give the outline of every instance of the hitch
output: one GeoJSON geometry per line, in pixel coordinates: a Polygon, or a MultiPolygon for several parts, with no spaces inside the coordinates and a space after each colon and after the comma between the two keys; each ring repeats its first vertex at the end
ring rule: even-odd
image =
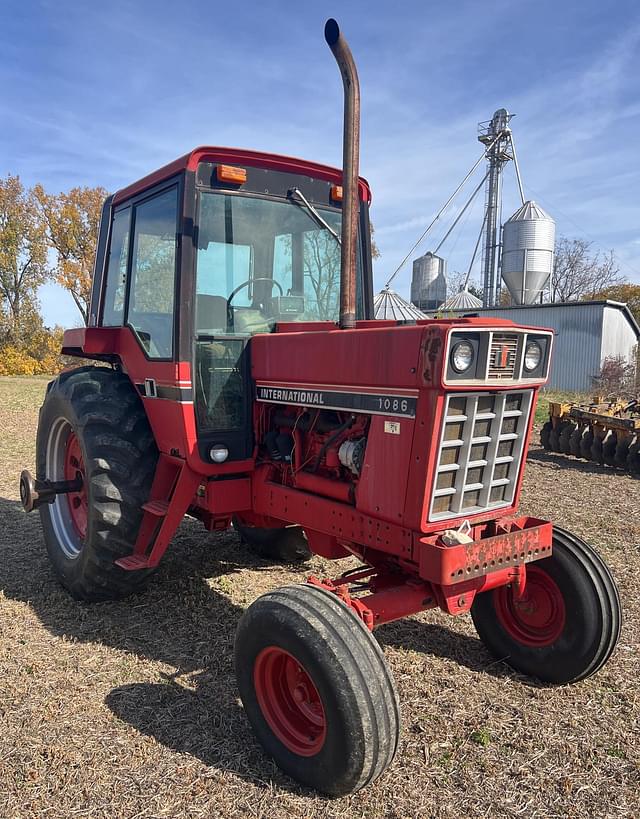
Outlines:
{"type": "Polygon", "coordinates": [[[83,481],[79,471],[75,479],[63,481],[55,481],[34,479],[29,470],[22,470],[20,477],[20,499],[27,514],[45,503],[53,503],[57,495],[78,492],[82,489],[83,481]]]}

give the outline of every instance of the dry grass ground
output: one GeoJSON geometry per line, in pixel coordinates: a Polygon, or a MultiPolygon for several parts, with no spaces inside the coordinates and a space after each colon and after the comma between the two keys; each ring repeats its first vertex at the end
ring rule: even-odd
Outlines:
{"type": "MultiPolygon", "coordinates": [[[[640,816],[640,664],[637,652],[640,632],[640,481],[590,464],[568,463],[547,456],[534,445],[528,465],[523,504],[527,512],[550,517],[593,542],[607,558],[619,584],[625,612],[624,636],[611,662],[594,678],[568,688],[542,688],[514,674],[491,659],[476,637],[469,617],[450,618],[432,612],[381,628],[378,635],[396,679],[402,703],[403,741],[395,763],[375,785],[352,797],[331,801],[302,790],[280,773],[255,743],[237,700],[230,656],[235,626],[242,609],[262,591],[306,577],[307,568],[294,572],[261,563],[240,547],[235,535],[209,536],[195,523],[186,520],[149,592],[124,602],[89,606],[73,602],[53,579],[43,548],[38,515],[24,516],[18,504],[17,483],[20,468],[33,465],[35,426],[46,379],[1,378],[0,383],[0,811],[1,817],[367,817],[489,817],[640,816]]],[[[315,559],[312,570],[323,574],[325,562],[315,559]]]]}

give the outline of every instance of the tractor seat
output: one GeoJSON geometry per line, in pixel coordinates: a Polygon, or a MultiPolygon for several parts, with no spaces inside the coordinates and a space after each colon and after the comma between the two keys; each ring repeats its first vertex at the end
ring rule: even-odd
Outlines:
{"type": "Polygon", "coordinates": [[[196,331],[211,331],[215,330],[227,332],[227,300],[221,296],[206,294],[196,294],[196,331]]]}

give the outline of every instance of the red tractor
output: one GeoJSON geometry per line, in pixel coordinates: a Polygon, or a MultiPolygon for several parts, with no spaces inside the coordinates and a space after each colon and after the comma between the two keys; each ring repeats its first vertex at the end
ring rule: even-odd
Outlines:
{"type": "Polygon", "coordinates": [[[157,567],[184,515],[200,519],[209,531],[233,527],[261,554],[289,561],[304,560],[311,552],[333,560],[355,556],[362,564],[333,580],[316,578],[267,593],[249,606],[238,626],[234,656],[239,694],[258,739],[283,770],[300,782],[335,796],[357,790],[381,775],[396,753],[400,724],[397,691],[372,629],[380,624],[435,607],[453,615],[469,612],[487,649],[519,672],[553,684],[582,680],[608,660],[618,639],[621,617],[618,593],[606,565],[588,544],[549,522],[516,514],[537,395],[549,372],[553,333],[496,319],[446,319],[405,322],[373,321],[368,182],[358,176],[359,96],[356,66],[335,21],[329,20],[324,33],[341,70],[345,91],[344,169],[248,150],[200,147],[106,199],[100,227],[88,327],[65,332],[63,353],[98,362],[63,373],[49,384],[38,422],[36,479],[23,472],[20,491],[26,510],[38,507],[51,564],[64,587],[78,600],[101,601],[140,591],[157,567]]]}

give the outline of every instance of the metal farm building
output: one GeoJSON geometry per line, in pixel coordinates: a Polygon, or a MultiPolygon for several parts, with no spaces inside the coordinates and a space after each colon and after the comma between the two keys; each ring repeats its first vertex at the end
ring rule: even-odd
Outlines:
{"type": "MultiPolygon", "coordinates": [[[[625,304],[605,300],[599,301],[552,304],[528,304],[509,307],[479,308],[473,310],[473,315],[484,315],[510,319],[519,324],[555,329],[554,352],[548,388],[571,392],[590,392],[592,388],[592,377],[597,375],[605,358],[609,356],[622,356],[630,362],[635,361],[635,349],[640,339],[640,328],[625,304]]],[[[457,316],[470,315],[470,311],[456,311],[457,316]]]]}

